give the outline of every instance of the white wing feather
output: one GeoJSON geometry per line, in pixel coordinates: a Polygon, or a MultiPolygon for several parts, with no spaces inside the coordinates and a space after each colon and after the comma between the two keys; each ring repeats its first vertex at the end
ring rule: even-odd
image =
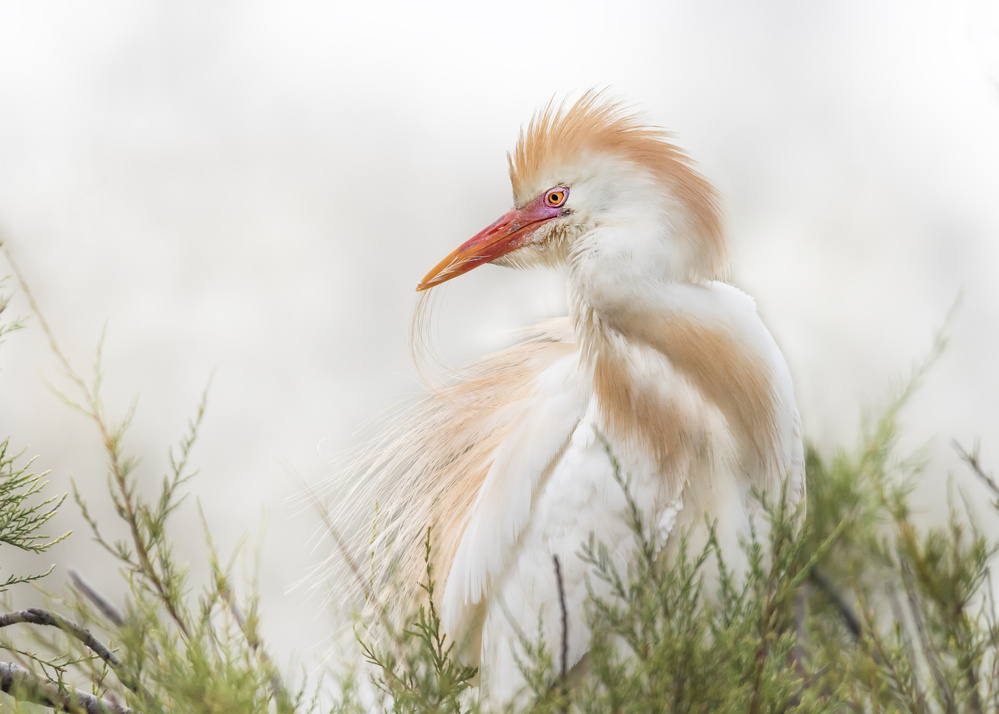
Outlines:
{"type": "Polygon", "coordinates": [[[501,446],[477,496],[447,580],[442,603],[444,628],[451,632],[460,632],[469,606],[479,604],[491,578],[505,568],[515,542],[531,515],[532,497],[539,482],[561,453],[584,413],[588,394],[580,374],[577,354],[571,354],[552,365],[536,379],[536,389],[524,406],[519,424],[501,446]]]}

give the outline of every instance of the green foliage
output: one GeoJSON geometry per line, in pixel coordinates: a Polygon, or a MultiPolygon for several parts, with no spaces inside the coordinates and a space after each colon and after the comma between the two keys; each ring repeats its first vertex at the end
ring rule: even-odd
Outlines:
{"type": "MultiPolygon", "coordinates": [[[[558,663],[559,642],[525,642],[525,671],[533,712],[812,712],[835,711],[999,712],[999,627],[991,585],[990,564],[999,544],[981,533],[960,500],[952,504],[949,521],[936,527],[918,527],[913,520],[910,492],[921,461],[898,455],[898,414],[943,344],[938,342],[929,358],[879,416],[865,428],[857,447],[824,458],[813,448],[808,449],[808,516],[804,522],[782,502],[763,504],[769,516],[769,532],[745,543],[749,567],[736,573],[725,565],[713,538],[702,552],[691,553],[684,545],[675,563],[661,559],[636,506],[631,509],[636,540],[635,558],[626,573],[617,572],[600,541],[583,544],[580,555],[592,568],[592,577],[610,586],[611,596],[591,599],[588,617],[594,636],[584,678],[565,678],[558,663]]],[[[999,487],[982,469],[977,454],[959,452],[999,504],[999,487]]],[[[431,668],[429,638],[421,636],[408,669],[431,668]]],[[[432,699],[418,699],[410,689],[405,709],[382,704],[383,711],[420,711],[432,699]]],[[[479,709],[473,695],[466,691],[459,712],[479,709]]],[[[383,659],[372,658],[378,679],[393,668],[383,659]]],[[[628,478],[618,474],[626,494],[628,478]]]]}
{"type": "Polygon", "coordinates": [[[818,553],[808,553],[796,527],[798,513],[783,502],[767,505],[772,531],[773,554],[768,558],[755,535],[747,547],[748,567],[745,573],[728,570],[713,536],[702,552],[691,555],[683,542],[677,561],[668,565],[658,554],[655,542],[633,506],[633,529],[637,536],[637,556],[625,578],[615,570],[604,548],[591,542],[584,549],[584,559],[593,566],[596,577],[611,585],[614,599],[593,598],[589,625],[597,635],[588,661],[593,675],[578,699],[583,711],[643,712],[664,709],[683,712],[788,711],[804,705],[803,711],[824,711],[829,706],[802,686],[801,666],[794,666],[797,646],[794,607],[799,587],[816,561],[838,535],[838,530],[826,538],[818,553]],[[717,588],[711,597],[706,597],[702,586],[711,560],[717,568],[717,588]]]}
{"type": "MultiPolygon", "coordinates": [[[[769,523],[745,543],[747,567],[725,563],[714,537],[698,552],[682,543],[675,561],[662,559],[635,503],[631,507],[636,553],[625,573],[618,571],[598,538],[581,544],[579,555],[591,568],[591,582],[608,586],[610,595],[591,597],[586,617],[594,638],[583,676],[563,671],[563,642],[525,641],[522,665],[529,688],[527,709],[534,712],[905,712],[999,712],[999,630],[990,567],[999,544],[977,527],[960,498],[952,499],[950,519],[933,527],[916,526],[911,505],[911,489],[920,461],[898,456],[898,414],[931,360],[864,431],[857,446],[827,455],[807,450],[807,518],[781,500],[763,504],[769,523]]],[[[119,610],[78,577],[74,591],[51,604],[75,618],[40,609],[0,614],[0,625],[30,623],[16,642],[4,646],[13,663],[0,662],[1,687],[22,702],[43,702],[57,711],[161,712],[303,714],[307,712],[479,712],[486,708],[475,696],[475,669],[462,663],[441,628],[428,531],[424,601],[405,627],[395,628],[379,609],[357,629],[356,653],[366,663],[336,676],[336,687],[289,688],[258,634],[260,617],[251,585],[241,609],[230,563],[222,563],[205,526],[210,574],[207,585],[197,589],[171,546],[173,523],[194,471],[188,466],[206,404],[204,397],[151,498],[141,483],[149,477],[125,448],[128,419],[110,420],[102,408],[100,354],[92,378],[86,381],[70,368],[36,307],[32,306],[77,396],[63,398],[95,424],[107,461],[107,493],[116,518],[99,520],[83,485],[74,485],[74,496],[98,544],[117,561],[131,597],[119,610]]],[[[63,499],[40,496],[44,481],[4,441],[0,443],[0,543],[38,554],[59,540],[42,534],[63,499]]],[[[970,472],[999,504],[999,487],[982,467],[977,452],[961,453],[970,472]]],[[[8,574],[0,589],[40,576],[8,574]]],[[[627,497],[627,474],[617,474],[627,497]]]]}
{"type": "Polygon", "coordinates": [[[357,639],[367,661],[374,666],[373,682],[383,696],[380,705],[400,714],[417,714],[439,712],[454,714],[464,711],[463,697],[476,673],[476,668],[459,664],[454,654],[455,644],[447,642],[436,605],[431,555],[431,532],[428,528],[425,557],[427,582],[421,585],[427,596],[425,605],[421,606],[409,625],[385,647],[372,640],[359,635],[357,639]]]}
{"type": "MultiPolygon", "coordinates": [[[[30,471],[33,459],[24,459],[22,453],[12,453],[8,439],[4,438],[0,443],[0,544],[36,554],[44,552],[64,538],[69,534],[52,537],[42,534],[42,529],[55,514],[66,495],[43,499],[39,496],[47,484],[43,479],[47,474],[36,474],[30,471]]],[[[0,583],[0,594],[14,585],[39,579],[49,573],[51,569],[42,573],[32,574],[8,574],[0,583]]],[[[8,334],[22,328],[19,320],[7,321],[0,317],[0,345],[8,334]]],[[[0,292],[0,316],[4,314],[9,304],[9,296],[0,292]]]]}
{"type": "MultiPolygon", "coordinates": [[[[533,712],[815,712],[836,711],[999,712],[999,624],[991,591],[990,565],[998,544],[978,531],[961,503],[953,504],[947,524],[921,529],[911,520],[910,491],[919,460],[897,456],[897,417],[912,389],[905,389],[866,430],[856,448],[825,458],[808,449],[808,518],[804,521],[782,501],[765,504],[770,532],[745,544],[749,567],[737,573],[725,566],[713,537],[703,551],[692,553],[683,545],[677,560],[668,564],[660,557],[636,506],[631,509],[636,540],[635,558],[626,573],[618,572],[599,540],[583,544],[580,555],[592,568],[592,577],[610,586],[612,596],[591,599],[588,625],[595,634],[584,677],[565,680],[559,665],[559,643],[525,642],[525,672],[533,712]],[[709,597],[704,581],[714,583],[709,597]]],[[[378,711],[435,711],[440,701],[424,677],[399,675],[398,660],[368,654],[376,682],[395,698],[377,706],[378,711]]],[[[384,647],[406,647],[405,672],[440,673],[445,666],[433,644],[439,622],[420,613],[420,628],[384,647]]],[[[962,454],[974,473],[999,500],[999,488],[981,467],[977,454],[962,454]]],[[[481,708],[468,688],[448,704],[447,711],[477,711],[481,708]]],[[[618,474],[627,495],[627,477],[618,474]]]]}
{"type": "Polygon", "coordinates": [[[117,613],[93,594],[90,603],[80,602],[79,615],[98,622],[118,644],[122,663],[117,682],[102,681],[102,697],[114,692],[136,710],[147,712],[274,712],[285,714],[295,711],[304,700],[304,692],[292,696],[282,683],[279,672],[263,648],[257,631],[258,619],[255,598],[247,617],[237,604],[229,566],[223,565],[209,541],[210,582],[198,596],[191,592],[187,567],[178,563],[171,548],[168,525],[183,500],[182,486],[195,474],[188,470],[188,461],[205,409],[207,391],[176,452],[170,451],[170,471],[161,478],[159,491],[152,500],[141,495],[136,460],[126,456],[122,442],[128,419],[109,427],[96,392],[86,392],[87,402],[81,407],[98,425],[108,458],[108,491],[125,535],[112,540],[104,534],[104,526],[93,517],[79,489],[74,485],[75,498],[93,532],[94,540],[119,561],[133,597],[123,613],[117,613]]]}
{"type": "MultiPolygon", "coordinates": [[[[74,485],[74,496],[98,544],[118,561],[132,597],[122,611],[115,607],[94,588],[75,575],[77,590],[52,606],[72,610],[75,621],[47,610],[27,610],[0,615],[0,627],[19,622],[34,624],[23,644],[6,648],[20,665],[0,663],[2,689],[22,700],[48,704],[60,711],[181,712],[286,714],[316,710],[319,701],[307,701],[304,690],[290,693],[259,638],[255,596],[251,594],[248,617],[239,606],[229,572],[209,542],[210,583],[198,594],[188,583],[188,567],[178,562],[171,547],[170,524],[184,498],[184,486],[194,474],[187,465],[205,409],[205,396],[178,449],[170,452],[170,469],[160,480],[160,489],[151,499],[144,497],[138,460],[125,452],[125,435],[131,414],[114,423],[105,416],[100,393],[102,378],[99,349],[92,379],[87,381],[72,369],[22,282],[39,322],[78,397],[59,395],[96,425],[107,461],[107,489],[118,523],[97,522],[80,488],[74,485]]],[[[62,498],[36,503],[32,499],[44,483],[6,457],[5,441],[0,462],[0,520],[0,541],[38,552],[53,543],[38,531],[62,503],[62,498]]],[[[20,582],[36,576],[19,576],[20,582]]]]}
{"type": "MultiPolygon", "coordinates": [[[[36,474],[30,471],[32,460],[21,460],[21,454],[9,454],[9,439],[4,439],[0,444],[0,544],[35,553],[42,553],[66,537],[68,533],[52,538],[41,531],[64,501],[65,495],[41,499],[40,494],[47,484],[43,479],[46,474],[36,474]]],[[[9,574],[0,584],[0,592],[6,591],[10,586],[39,579],[51,572],[51,568],[43,573],[31,574],[9,574]]]]}
{"type": "MultiPolygon", "coordinates": [[[[833,522],[840,524],[842,533],[818,562],[807,593],[809,642],[813,659],[825,669],[821,683],[855,707],[877,711],[999,712],[996,696],[999,635],[991,589],[990,563],[999,543],[978,531],[963,503],[952,503],[947,524],[926,528],[917,527],[909,504],[913,480],[922,469],[918,459],[897,457],[897,414],[944,345],[938,340],[930,357],[915,372],[915,376],[863,434],[857,450],[839,452],[826,461],[810,450],[808,464],[811,533],[827,532],[833,522]]],[[[978,465],[977,457],[959,451],[975,475],[995,493],[995,483],[978,465]]]]}

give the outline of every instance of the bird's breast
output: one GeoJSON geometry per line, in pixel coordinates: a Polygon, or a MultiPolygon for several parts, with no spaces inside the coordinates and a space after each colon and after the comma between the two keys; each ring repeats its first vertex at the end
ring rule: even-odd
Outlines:
{"type": "Polygon", "coordinates": [[[585,623],[584,606],[590,587],[602,596],[606,587],[587,577],[591,567],[579,556],[587,542],[606,549],[614,565],[624,572],[636,546],[631,504],[635,505],[649,534],[661,547],[682,513],[685,485],[691,474],[702,468],[711,432],[724,427],[724,420],[668,362],[647,348],[630,346],[631,353],[618,364],[621,393],[609,405],[596,385],[594,370],[575,352],[561,359],[537,376],[531,395],[523,403],[520,422],[500,445],[471,511],[447,579],[441,608],[445,629],[458,640],[481,633],[482,678],[489,690],[510,693],[520,680],[517,660],[521,637],[536,638],[539,626],[546,642],[561,642],[561,616],[552,556],[560,558],[570,630],[567,636],[570,666],[588,650],[590,635],[585,623]],[[659,427],[675,431],[672,461],[664,458],[664,448],[649,448],[647,440],[634,430],[634,418],[646,418],[653,402],[669,405],[676,419],[659,427]]]}

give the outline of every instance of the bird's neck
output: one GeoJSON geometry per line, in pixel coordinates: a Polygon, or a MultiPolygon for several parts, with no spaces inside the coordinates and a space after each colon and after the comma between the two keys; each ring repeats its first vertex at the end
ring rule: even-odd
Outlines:
{"type": "MultiPolygon", "coordinates": [[[[584,363],[593,373],[595,391],[603,404],[617,405],[617,421],[633,419],[635,407],[647,399],[647,387],[636,383],[636,351],[649,348],[665,358],[670,366],[720,409],[746,446],[746,454],[766,473],[777,473],[783,468],[782,425],[778,423],[782,402],[794,396],[782,394],[783,388],[774,354],[776,347],[757,315],[751,298],[724,283],[654,279],[643,265],[614,275],[570,268],[568,284],[571,322],[584,363]]],[[[650,414],[643,420],[663,422],[671,405],[645,405],[650,414]],[[651,415],[658,407],[663,413],[651,415]]],[[[663,443],[663,438],[649,435],[649,443],[663,443]]]]}

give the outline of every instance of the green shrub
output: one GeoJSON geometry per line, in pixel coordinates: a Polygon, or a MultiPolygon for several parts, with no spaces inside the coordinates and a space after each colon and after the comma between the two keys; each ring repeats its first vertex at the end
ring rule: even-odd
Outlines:
{"type": "MultiPolygon", "coordinates": [[[[916,527],[910,504],[915,462],[897,455],[897,418],[924,369],[864,431],[857,446],[827,455],[807,450],[808,502],[805,522],[782,502],[765,504],[772,523],[765,545],[755,537],[745,544],[750,566],[744,576],[733,578],[712,539],[702,553],[682,550],[679,560],[668,567],[659,557],[634,508],[635,558],[627,572],[616,572],[599,541],[580,544],[579,556],[591,564],[591,577],[611,584],[612,596],[592,599],[587,614],[594,637],[583,678],[564,671],[561,642],[527,642],[524,666],[535,712],[813,712],[836,711],[999,712],[999,634],[989,568],[998,543],[978,530],[960,501],[952,505],[948,522],[931,528],[916,527]],[[719,573],[717,595],[704,598],[700,576],[708,563],[719,573]]],[[[202,401],[152,500],[136,489],[138,462],[123,447],[129,419],[107,419],[100,399],[100,368],[88,382],[74,371],[47,334],[77,394],[66,399],[96,424],[108,464],[107,489],[118,523],[98,522],[78,488],[73,493],[97,543],[118,560],[132,598],[120,611],[77,576],[75,589],[43,610],[13,610],[0,616],[0,627],[29,622],[2,645],[11,661],[0,663],[0,689],[13,696],[6,706],[31,712],[31,701],[57,711],[178,712],[478,712],[474,669],[455,661],[453,645],[443,636],[433,596],[436,585],[430,565],[434,534],[428,532],[425,601],[406,627],[394,628],[376,613],[356,624],[356,654],[367,663],[314,684],[291,687],[260,639],[255,595],[240,606],[230,571],[216,553],[205,525],[211,574],[208,586],[196,592],[170,544],[171,520],[194,473],[188,466],[206,400],[202,401]]],[[[6,441],[0,442],[0,545],[40,553],[65,538],[43,533],[65,496],[44,496],[45,482],[6,441]]],[[[977,452],[959,452],[968,465],[967,478],[979,480],[999,502],[999,488],[981,465],[977,452]]],[[[4,572],[0,585],[11,603],[17,600],[17,587],[45,576],[4,572]]],[[[17,324],[0,324],[0,339],[17,324]]],[[[33,304],[40,329],[49,329],[33,304]]]]}

